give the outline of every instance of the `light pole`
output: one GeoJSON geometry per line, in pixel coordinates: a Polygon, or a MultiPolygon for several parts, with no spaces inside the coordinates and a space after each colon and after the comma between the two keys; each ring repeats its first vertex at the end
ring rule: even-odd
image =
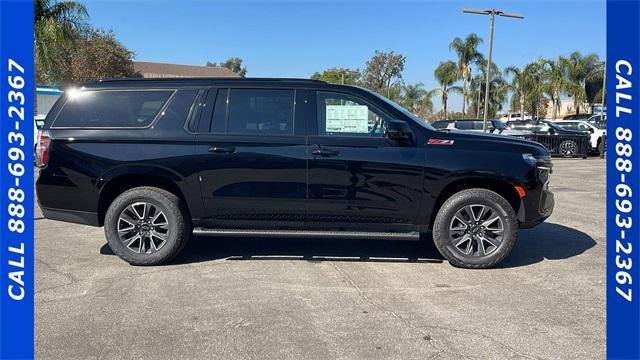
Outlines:
{"type": "Polygon", "coordinates": [[[496,15],[500,16],[513,18],[520,19],[524,19],[523,15],[512,13],[506,13],[502,11],[495,9],[487,9],[483,10],[469,9],[463,8],[462,11],[464,13],[484,15],[490,15],[490,40],[486,75],[485,94],[484,104],[483,125],[483,131],[486,132],[487,130],[488,105],[489,95],[490,80],[491,70],[492,52],[493,42],[494,24],[494,20],[496,15]]]}

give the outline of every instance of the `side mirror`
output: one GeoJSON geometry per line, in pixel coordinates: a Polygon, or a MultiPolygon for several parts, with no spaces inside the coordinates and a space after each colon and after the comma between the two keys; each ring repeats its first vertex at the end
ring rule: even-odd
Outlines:
{"type": "Polygon", "coordinates": [[[401,142],[412,142],[413,138],[412,130],[406,122],[401,120],[391,120],[386,122],[385,135],[390,140],[401,142]]]}
{"type": "Polygon", "coordinates": [[[593,128],[589,128],[588,130],[590,134],[593,134],[594,133],[594,129],[593,128]]]}

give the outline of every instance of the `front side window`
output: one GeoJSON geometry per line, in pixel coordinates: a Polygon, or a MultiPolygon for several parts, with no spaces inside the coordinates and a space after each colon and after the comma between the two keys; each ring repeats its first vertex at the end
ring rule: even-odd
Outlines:
{"type": "Polygon", "coordinates": [[[54,122],[52,127],[78,127],[101,128],[113,128],[124,127],[128,128],[145,127],[151,124],[165,104],[174,92],[174,90],[112,90],[92,91],[88,90],[67,94],[67,101],[54,122]]]}
{"type": "Polygon", "coordinates": [[[267,89],[232,89],[229,96],[228,111],[228,132],[242,134],[277,135],[289,135],[293,134],[294,99],[294,90],[267,89]]]}
{"type": "Polygon", "coordinates": [[[375,137],[384,137],[384,132],[383,127],[384,121],[389,120],[380,110],[370,105],[363,100],[353,96],[345,94],[326,92],[317,92],[317,105],[318,135],[323,136],[327,135],[334,136],[352,136],[375,137]]]}

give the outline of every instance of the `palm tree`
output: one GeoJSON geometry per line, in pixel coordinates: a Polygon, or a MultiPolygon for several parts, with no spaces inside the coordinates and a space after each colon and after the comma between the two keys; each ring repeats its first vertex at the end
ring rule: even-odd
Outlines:
{"type": "Polygon", "coordinates": [[[34,5],[34,50],[36,61],[37,73],[44,74],[50,73],[54,64],[54,51],[56,47],[61,46],[68,45],[73,42],[76,37],[78,32],[84,27],[88,15],[85,6],[75,1],[35,0],[34,5]]]}
{"type": "MultiPolygon", "coordinates": [[[[507,93],[506,82],[502,76],[499,68],[495,63],[491,63],[491,77],[489,91],[489,107],[488,116],[491,117],[501,110],[507,98],[507,93]]],[[[484,107],[484,103],[486,80],[486,74],[487,62],[485,58],[477,64],[478,74],[470,80],[470,87],[469,96],[472,100],[471,103],[475,102],[475,116],[479,118],[481,113],[480,109],[484,107]]]]}
{"type": "Polygon", "coordinates": [[[552,119],[556,120],[557,111],[560,101],[560,94],[570,89],[571,86],[566,77],[566,59],[559,57],[557,61],[546,59],[540,60],[543,71],[543,77],[544,81],[543,85],[544,91],[552,99],[552,119]]]}
{"type": "Polygon", "coordinates": [[[527,95],[527,88],[528,84],[527,73],[519,68],[514,66],[506,67],[504,71],[505,76],[512,76],[511,82],[506,84],[505,88],[513,92],[515,96],[519,99],[520,107],[520,115],[524,118],[525,107],[525,103],[527,95]]]}
{"type": "Polygon", "coordinates": [[[427,91],[422,87],[425,86],[421,83],[416,84],[407,84],[402,87],[403,95],[402,105],[410,111],[415,114],[420,113],[423,99],[427,95],[427,91]]]}
{"type": "Polygon", "coordinates": [[[537,61],[526,65],[524,69],[526,83],[525,83],[527,94],[527,100],[530,106],[530,113],[535,117],[539,117],[539,105],[541,101],[543,101],[546,109],[546,99],[544,96],[545,88],[543,79],[544,77],[544,68],[541,62],[537,61]]]}
{"type": "Polygon", "coordinates": [[[441,99],[443,106],[445,121],[447,118],[447,104],[449,93],[453,92],[459,93],[463,90],[458,86],[452,86],[459,79],[456,62],[451,61],[447,61],[445,62],[441,62],[434,72],[434,76],[440,85],[440,87],[433,89],[431,93],[439,92],[441,95],[441,99]]]}
{"type": "Polygon", "coordinates": [[[427,90],[426,94],[423,99],[420,106],[421,108],[421,112],[420,114],[422,119],[424,119],[429,115],[433,113],[434,105],[432,100],[433,92],[427,90]]]}
{"type": "Polygon", "coordinates": [[[468,84],[471,79],[471,65],[478,63],[485,58],[483,56],[478,50],[478,45],[484,41],[477,34],[471,33],[463,40],[457,37],[452,41],[449,47],[450,49],[455,51],[458,57],[458,72],[463,81],[463,85],[462,90],[463,94],[462,111],[462,116],[464,119],[465,113],[465,106],[468,100],[468,84]]]}
{"type": "Polygon", "coordinates": [[[580,108],[579,103],[587,100],[586,85],[587,80],[595,74],[597,69],[598,56],[595,54],[591,54],[584,56],[579,52],[576,51],[570,54],[568,58],[564,58],[563,64],[566,68],[566,74],[570,84],[568,87],[567,92],[573,98],[576,111],[579,115],[580,108]]]}

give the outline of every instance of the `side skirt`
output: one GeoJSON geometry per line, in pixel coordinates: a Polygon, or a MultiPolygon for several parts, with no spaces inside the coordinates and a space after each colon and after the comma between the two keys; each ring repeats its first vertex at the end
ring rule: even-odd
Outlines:
{"type": "Polygon", "coordinates": [[[372,239],[389,240],[393,239],[404,240],[418,240],[420,237],[420,233],[416,231],[406,232],[365,232],[343,231],[328,231],[306,230],[266,230],[228,229],[214,229],[198,227],[193,229],[193,235],[202,236],[247,237],[247,236],[266,237],[275,237],[279,238],[288,237],[321,238],[338,238],[361,239],[372,239]]]}

